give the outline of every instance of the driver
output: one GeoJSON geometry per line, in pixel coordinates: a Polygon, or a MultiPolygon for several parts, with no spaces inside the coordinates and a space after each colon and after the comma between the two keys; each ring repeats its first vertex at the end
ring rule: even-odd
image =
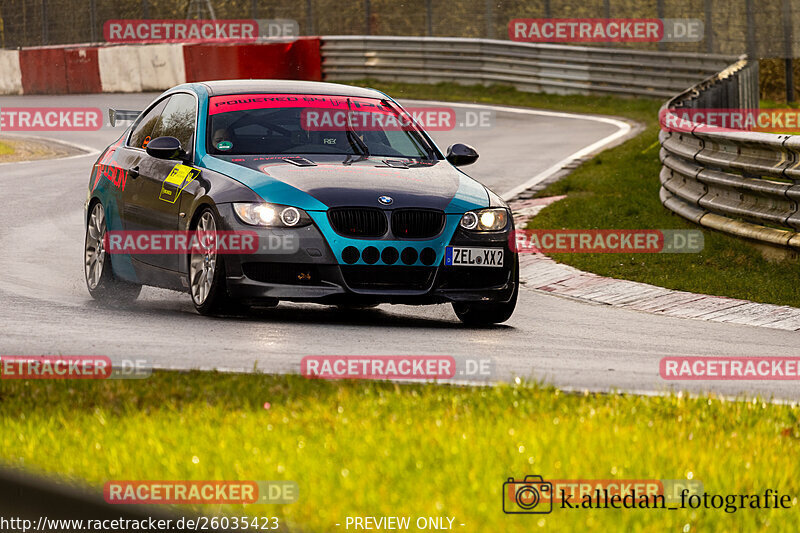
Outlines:
{"type": "Polygon", "coordinates": [[[215,130],[212,138],[212,145],[217,151],[225,152],[229,150],[233,147],[232,138],[227,128],[220,128],[215,130]]]}

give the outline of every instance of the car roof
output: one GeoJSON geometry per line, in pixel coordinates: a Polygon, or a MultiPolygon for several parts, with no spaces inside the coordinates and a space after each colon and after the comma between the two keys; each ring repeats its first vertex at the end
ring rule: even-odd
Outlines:
{"type": "Polygon", "coordinates": [[[370,98],[386,98],[384,94],[375,90],[334,83],[288,80],[276,80],[266,79],[260,80],[250,79],[248,80],[221,80],[198,82],[206,87],[210,96],[262,93],[303,94],[328,95],[370,98]]]}

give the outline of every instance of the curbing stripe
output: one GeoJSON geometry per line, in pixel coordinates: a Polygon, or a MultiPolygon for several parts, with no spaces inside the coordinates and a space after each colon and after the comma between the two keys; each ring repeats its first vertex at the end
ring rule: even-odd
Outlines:
{"type": "MultiPolygon", "coordinates": [[[[522,284],[532,289],[578,300],[673,317],[716,322],[721,322],[792,331],[800,331],[800,309],[717,296],[692,293],[659,287],[639,282],[609,278],[578,270],[573,267],[558,263],[544,254],[532,253],[522,257],[520,263],[520,279],[522,284]]],[[[515,216],[516,227],[524,227],[530,216],[515,216]]],[[[510,206],[514,212],[529,205],[524,202],[512,202],[510,206]]]]}

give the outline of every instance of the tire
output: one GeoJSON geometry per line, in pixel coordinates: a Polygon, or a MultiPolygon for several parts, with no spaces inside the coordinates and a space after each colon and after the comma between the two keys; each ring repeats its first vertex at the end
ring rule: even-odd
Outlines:
{"type": "Polygon", "coordinates": [[[99,201],[92,206],[86,228],[84,252],[85,277],[88,291],[95,300],[108,304],[125,304],[133,302],[138,297],[141,290],[141,285],[125,282],[114,278],[110,255],[105,251],[105,239],[107,229],[103,205],[99,201]]]}
{"type": "Polygon", "coordinates": [[[515,285],[512,296],[509,301],[500,303],[492,302],[473,302],[469,303],[461,302],[452,302],[453,309],[460,321],[466,325],[473,326],[484,326],[501,323],[507,321],[512,315],[515,309],[519,290],[519,261],[517,256],[515,264],[515,274],[514,279],[515,285]]]}
{"type": "MultiPolygon", "coordinates": [[[[224,259],[212,248],[206,248],[204,253],[193,252],[189,254],[189,292],[196,310],[201,315],[209,316],[235,313],[240,310],[236,302],[229,297],[226,284],[224,259]]],[[[199,233],[213,233],[217,231],[217,219],[214,213],[210,208],[206,207],[200,213],[191,228],[199,233]]],[[[202,242],[201,237],[197,240],[202,242]]]]}

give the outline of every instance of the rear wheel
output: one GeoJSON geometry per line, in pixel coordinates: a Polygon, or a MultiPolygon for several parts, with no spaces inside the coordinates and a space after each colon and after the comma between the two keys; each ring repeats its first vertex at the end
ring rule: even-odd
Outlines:
{"type": "Polygon", "coordinates": [[[141,285],[125,282],[114,278],[111,263],[111,258],[105,248],[105,241],[107,228],[102,204],[98,201],[92,208],[87,225],[85,239],[85,278],[90,295],[96,300],[106,303],[128,303],[134,301],[138,296],[141,290],[141,285]]]}
{"type": "Polygon", "coordinates": [[[205,208],[201,213],[195,224],[199,249],[193,249],[189,259],[189,291],[196,310],[202,315],[225,314],[238,311],[238,306],[228,295],[225,278],[225,268],[223,258],[217,253],[215,236],[217,229],[217,222],[213,211],[209,208],[205,208]],[[204,238],[207,234],[210,238],[204,238]]]}
{"type": "Polygon", "coordinates": [[[519,289],[519,261],[517,257],[515,265],[514,288],[513,293],[509,301],[500,303],[494,302],[453,302],[452,306],[457,316],[464,324],[474,326],[482,326],[501,323],[509,319],[512,315],[516,305],[519,289]]]}

